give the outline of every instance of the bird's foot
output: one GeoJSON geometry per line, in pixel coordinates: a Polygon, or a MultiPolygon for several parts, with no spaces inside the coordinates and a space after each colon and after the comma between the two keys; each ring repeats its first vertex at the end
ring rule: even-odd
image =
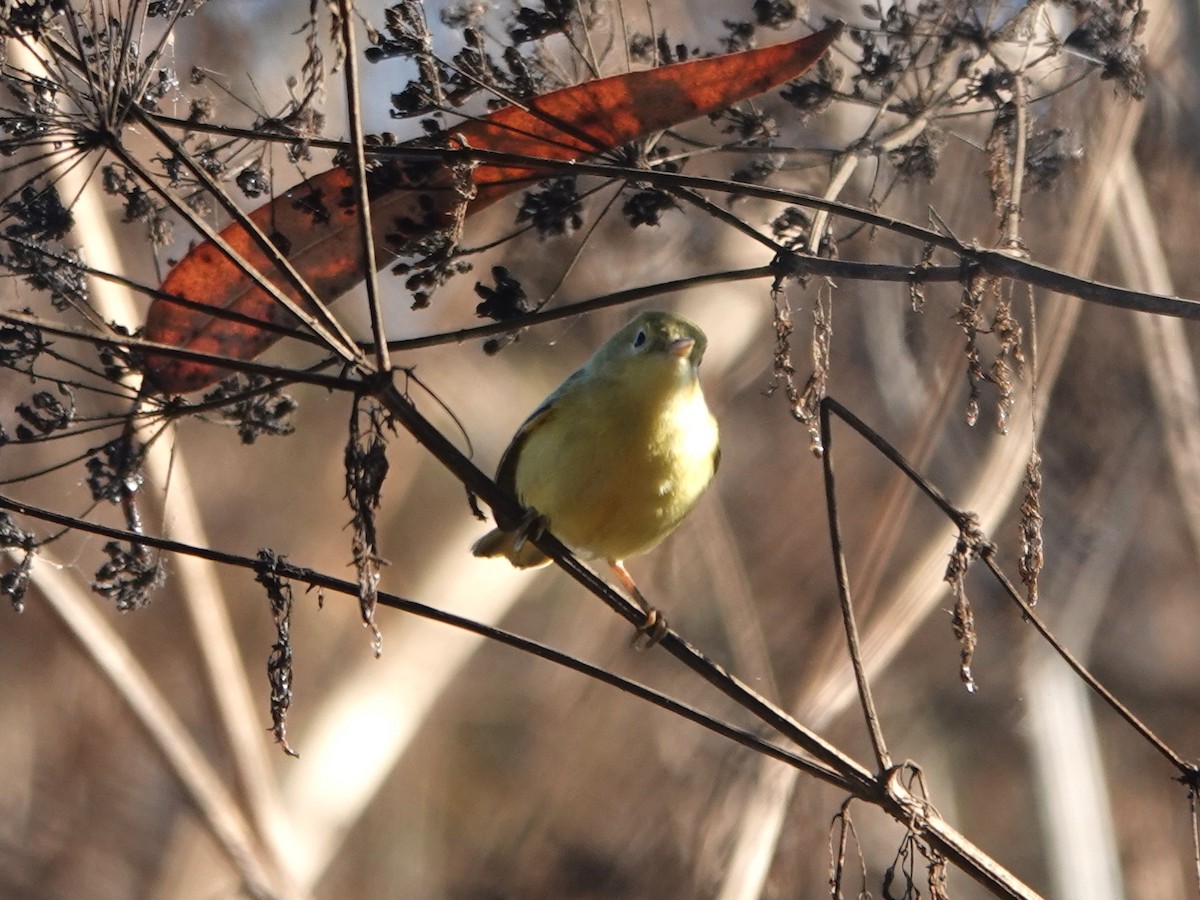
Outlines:
{"type": "Polygon", "coordinates": [[[609,565],[625,589],[646,616],[644,622],[636,628],[636,632],[631,644],[635,649],[642,650],[648,649],[659,643],[670,629],[664,616],[646,599],[621,561],[609,561],[609,565]]]}
{"type": "Polygon", "coordinates": [[[646,650],[658,644],[669,631],[669,626],[665,618],[657,609],[646,604],[640,604],[646,614],[645,622],[635,628],[635,633],[630,645],[637,650],[646,650]]]}
{"type": "Polygon", "coordinates": [[[545,517],[540,515],[533,507],[525,508],[524,514],[513,530],[515,534],[513,545],[514,552],[519,553],[527,541],[531,540],[535,541],[545,533],[548,521],[545,517]]]}

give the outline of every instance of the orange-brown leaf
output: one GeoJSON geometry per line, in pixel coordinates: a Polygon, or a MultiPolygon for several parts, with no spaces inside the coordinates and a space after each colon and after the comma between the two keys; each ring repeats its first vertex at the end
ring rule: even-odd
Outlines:
{"type": "MultiPolygon", "coordinates": [[[[818,60],[841,31],[837,25],[790,43],[605,78],[542,95],[522,106],[511,106],[448,130],[450,142],[474,148],[563,161],[582,159],[723,108],[795,78],[818,60]]],[[[363,279],[361,236],[351,174],[337,167],[321,173],[251,213],[250,218],[267,233],[318,296],[328,304],[363,279]]],[[[451,166],[424,162],[386,165],[387,178],[377,178],[372,194],[372,240],[384,259],[401,252],[413,242],[452,225],[457,215],[474,213],[544,174],[534,167],[479,165],[472,174],[474,196],[467,200],[453,187],[451,166]]],[[[293,316],[248,277],[214,244],[207,242],[192,249],[165,279],[161,291],[239,316],[287,328],[297,327],[293,316]]],[[[173,346],[240,360],[251,360],[277,340],[280,334],[242,321],[218,317],[160,297],[150,307],[144,337],[173,346]]],[[[148,377],[161,392],[184,393],[208,386],[226,374],[220,367],[150,354],[145,363],[148,377]]],[[[220,234],[229,245],[293,299],[299,299],[240,224],[233,223],[220,234]]]]}

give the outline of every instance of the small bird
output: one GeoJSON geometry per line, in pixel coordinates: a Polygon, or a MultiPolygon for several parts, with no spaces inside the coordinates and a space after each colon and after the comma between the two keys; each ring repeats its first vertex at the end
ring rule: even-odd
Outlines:
{"type": "Polygon", "coordinates": [[[498,527],[476,542],[471,550],[477,557],[506,557],[515,567],[528,568],[546,564],[550,559],[528,539],[547,528],[582,559],[603,559],[648,617],[641,630],[654,641],[665,633],[665,624],[643,596],[624,566],[625,559],[649,551],[675,529],[697,502],[717,470],[720,457],[717,423],[706,405],[697,370],[708,341],[703,332],[692,322],[668,312],[648,311],[638,315],[616,333],[579,369],[550,394],[520,427],[500,460],[495,481],[527,507],[527,516],[515,522],[497,518],[498,527]]]}

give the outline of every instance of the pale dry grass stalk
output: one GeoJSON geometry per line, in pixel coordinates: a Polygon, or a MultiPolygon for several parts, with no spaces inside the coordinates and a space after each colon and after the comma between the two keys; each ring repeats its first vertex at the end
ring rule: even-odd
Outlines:
{"type": "MultiPolygon", "coordinates": [[[[254,824],[255,868],[270,873],[271,895],[282,898],[300,898],[280,864],[280,849],[288,840],[251,690],[213,562],[185,555],[173,561],[178,573],[172,582],[184,602],[204,667],[204,685],[215,705],[236,771],[239,791],[254,824]]],[[[172,459],[171,441],[158,439],[146,447],[145,466],[152,482],[163,490],[170,482],[172,501],[166,531],[171,537],[194,546],[209,546],[186,466],[179,457],[172,459]]],[[[88,262],[100,271],[119,272],[125,268],[95,179],[88,179],[84,166],[68,167],[62,177],[63,192],[76,198],[72,210],[79,226],[88,234],[88,262]]],[[[104,279],[92,278],[89,286],[98,311],[107,319],[124,324],[131,329],[142,319],[127,289],[104,279]]],[[[204,817],[216,810],[224,821],[209,821],[209,829],[229,852],[235,868],[248,878],[261,876],[246,870],[245,849],[219,836],[230,832],[229,815],[218,803],[196,803],[196,809],[204,817]]],[[[168,762],[183,755],[193,767],[201,752],[189,737],[184,752],[178,748],[184,737],[169,724],[145,729],[168,762]],[[176,746],[160,743],[170,739],[176,746]]],[[[98,638],[122,643],[108,654],[132,656],[117,632],[84,627],[73,634],[81,643],[98,638]]],[[[41,64],[23,45],[14,46],[14,56],[28,71],[37,71],[41,64]]],[[[135,713],[136,695],[146,688],[113,682],[113,686],[135,713]]],[[[102,674],[146,677],[135,665],[101,667],[102,674]]],[[[102,648],[92,648],[88,655],[101,666],[102,648]]],[[[84,604],[85,585],[70,602],[84,604]]],[[[147,714],[153,714],[158,707],[142,702],[147,714]]],[[[145,499],[155,492],[143,489],[140,496],[145,499]]],[[[66,575],[54,582],[60,587],[66,583],[66,575]]]]}
{"type": "MultiPolygon", "coordinates": [[[[1099,738],[1091,710],[1091,698],[1084,686],[1038,645],[1023,673],[1031,716],[1030,738],[1040,786],[1038,793],[1056,893],[1067,900],[1123,898],[1120,858],[1099,738]]],[[[1144,366],[1156,404],[1159,429],[1172,470],[1178,498],[1194,549],[1200,546],[1200,392],[1186,335],[1179,321],[1152,316],[1134,315],[1144,366]]],[[[1143,433],[1133,446],[1116,446],[1111,453],[1125,462],[1111,501],[1101,513],[1107,526],[1092,545],[1088,558],[1054,579],[1056,584],[1071,586],[1062,599],[1063,612],[1056,630],[1060,638],[1074,647],[1083,661],[1137,521],[1137,510],[1150,485],[1154,468],[1145,461],[1154,453],[1150,437],[1143,433]]],[[[1126,285],[1168,295],[1175,291],[1158,230],[1136,161],[1128,154],[1116,160],[1111,175],[1117,191],[1117,204],[1107,221],[1111,246],[1126,285]]]]}
{"type": "MultiPolygon", "coordinates": [[[[1118,900],[1124,896],[1119,848],[1100,741],[1092,710],[1092,695],[1049,648],[1040,643],[1032,643],[1022,667],[1023,694],[1029,709],[1028,737],[1037,785],[1036,793],[1055,897],[1071,900],[1118,900]]],[[[1138,513],[1156,470],[1142,462],[1154,441],[1144,433],[1129,446],[1115,443],[1077,520],[1082,526],[1087,555],[1062,558],[1047,586],[1047,593],[1055,597],[1054,622],[1055,634],[1085,661],[1127,548],[1139,522],[1138,513]]]]}
{"type": "MultiPolygon", "coordinates": [[[[1194,550],[1200,559],[1200,387],[1196,375],[1196,365],[1182,321],[1167,318],[1132,314],[1131,318],[1139,336],[1145,370],[1157,407],[1159,423],[1179,500],[1194,550]]],[[[1128,154],[1115,165],[1112,177],[1117,185],[1120,213],[1109,220],[1110,243],[1125,282],[1131,287],[1172,295],[1175,290],[1160,235],[1137,163],[1128,154]]]]}
{"type": "Polygon", "coordinates": [[[92,662],[98,673],[111,684],[163,758],[188,799],[238,875],[244,890],[257,899],[286,896],[277,873],[271,872],[270,861],[260,848],[255,834],[236,801],[155,684],[151,675],[139,664],[120,635],[104,620],[88,593],[46,549],[42,548],[34,564],[31,580],[40,592],[46,606],[92,662]]]}
{"type": "MultiPolygon", "coordinates": [[[[226,599],[214,562],[189,555],[177,555],[170,560],[174,575],[171,582],[187,613],[203,668],[202,684],[213,701],[235,771],[238,790],[261,838],[275,858],[275,866],[282,879],[282,849],[290,842],[290,832],[282,811],[276,781],[268,760],[269,745],[266,741],[252,682],[241,656],[226,599]]],[[[163,535],[193,546],[210,546],[209,535],[205,529],[185,452],[164,437],[147,446],[144,465],[151,484],[159,490],[143,490],[142,498],[162,498],[163,535]]],[[[84,185],[74,211],[78,219],[88,223],[89,257],[94,265],[105,271],[121,271],[120,255],[96,194],[96,184],[84,185]]],[[[92,288],[98,310],[111,320],[132,324],[140,318],[126,289],[94,278],[92,288]]],[[[301,896],[284,887],[283,896],[301,896]]]]}
{"type": "MultiPolygon", "coordinates": [[[[320,701],[296,737],[302,755],[286,767],[282,783],[283,801],[293,828],[293,838],[286,851],[289,868],[303,886],[313,888],[335,858],[347,835],[368,809],[457,676],[486,641],[482,637],[409,616],[388,629],[384,654],[378,659],[364,655],[351,665],[320,701]]],[[[478,622],[497,625],[540,579],[536,575],[482,561],[468,561],[467,549],[479,530],[479,523],[463,518],[436,543],[442,551],[423,566],[412,589],[413,596],[431,598],[439,607],[462,612],[478,622]]]]}
{"type": "MultiPolygon", "coordinates": [[[[993,531],[1019,491],[1036,437],[1034,423],[1044,419],[1045,407],[1066,355],[1082,305],[1078,299],[1053,294],[1040,300],[1036,391],[1016,396],[1007,436],[993,440],[990,452],[980,461],[975,482],[963,488],[958,506],[976,513],[985,532],[993,531]]],[[[957,531],[949,523],[930,535],[924,549],[914,554],[889,595],[878,605],[864,634],[863,653],[868,674],[879,675],[892,661],[919,625],[945,596],[945,558],[957,531]]],[[[1141,105],[1128,102],[1124,106],[1108,105],[1106,121],[1092,137],[1093,153],[1067,229],[1076,236],[1056,266],[1068,272],[1090,272],[1094,267],[1115,200],[1110,173],[1113,164],[1130,152],[1142,118],[1141,105]]],[[[762,895],[799,773],[774,766],[767,760],[761,761],[753,789],[748,793],[719,900],[754,900],[762,895]]],[[[849,661],[843,661],[811,682],[811,687],[789,704],[800,719],[816,729],[824,728],[853,703],[856,695],[849,661]]],[[[1144,39],[1151,52],[1168,32],[1161,15],[1154,15],[1144,39]]]]}
{"type": "MultiPolygon", "coordinates": [[[[282,787],[284,804],[292,827],[292,839],[286,851],[288,867],[302,885],[311,888],[321,879],[348,835],[377,798],[386,781],[471,659],[487,643],[483,638],[411,616],[391,629],[381,659],[358,659],[320,702],[296,737],[302,756],[285,767],[282,787]]],[[[499,625],[522,600],[541,589],[545,578],[560,578],[565,589],[571,586],[555,569],[539,573],[523,572],[493,561],[471,559],[466,550],[481,528],[478,522],[460,517],[437,541],[438,555],[425,561],[410,592],[486,624],[499,625]]],[[[731,366],[755,348],[755,329],[732,326],[727,332],[739,340],[724,342],[718,356],[706,362],[705,381],[723,382],[723,367],[731,366]]],[[[740,642],[741,653],[753,666],[766,665],[760,640],[740,642]]],[[[741,618],[748,611],[741,605],[726,614],[738,617],[737,628],[753,627],[741,618]]],[[[588,597],[572,593],[567,602],[587,602],[588,597]]]]}

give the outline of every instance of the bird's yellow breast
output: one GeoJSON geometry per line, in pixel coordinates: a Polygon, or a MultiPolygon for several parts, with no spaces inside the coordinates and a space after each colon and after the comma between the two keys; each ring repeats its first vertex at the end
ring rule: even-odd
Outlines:
{"type": "Polygon", "coordinates": [[[641,371],[622,371],[622,377],[590,381],[586,390],[566,392],[556,398],[543,423],[531,431],[521,449],[515,472],[515,485],[520,500],[546,518],[552,531],[578,554],[619,561],[651,549],[679,524],[703,492],[714,474],[718,442],[717,425],[705,403],[694,368],[681,359],[663,353],[626,362],[641,371]]]}

